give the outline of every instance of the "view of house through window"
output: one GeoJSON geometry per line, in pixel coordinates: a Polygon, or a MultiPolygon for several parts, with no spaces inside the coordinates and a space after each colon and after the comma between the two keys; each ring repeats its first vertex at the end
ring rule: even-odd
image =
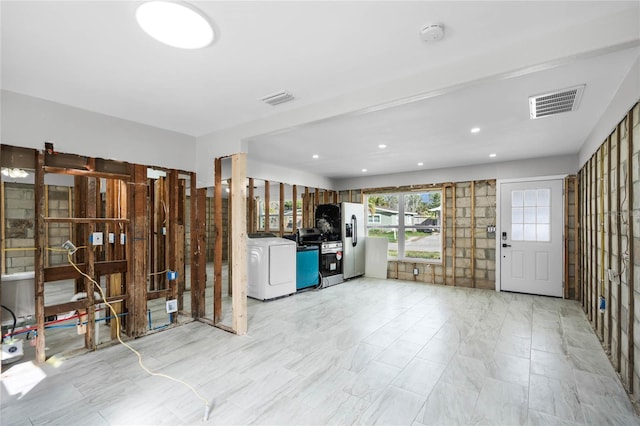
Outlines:
{"type": "Polygon", "coordinates": [[[368,206],[367,235],[371,237],[384,237],[389,240],[388,257],[404,260],[408,259],[440,261],[442,252],[441,229],[441,189],[423,192],[368,194],[367,199],[368,206]]]}

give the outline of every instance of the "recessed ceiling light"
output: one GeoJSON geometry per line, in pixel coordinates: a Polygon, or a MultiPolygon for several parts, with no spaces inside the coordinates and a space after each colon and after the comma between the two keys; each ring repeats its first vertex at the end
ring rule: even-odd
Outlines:
{"type": "Polygon", "coordinates": [[[474,127],[470,129],[471,134],[472,133],[476,133],[480,132],[481,129],[478,127],[474,127]]]}
{"type": "Polygon", "coordinates": [[[319,157],[319,155],[317,154],[313,154],[312,157],[314,159],[318,159],[319,157]]]}
{"type": "Polygon", "coordinates": [[[379,143],[378,148],[383,149],[384,149],[388,146],[384,144],[380,144],[379,143]]]}
{"type": "Polygon", "coordinates": [[[492,154],[489,154],[490,159],[491,158],[494,158],[498,155],[494,153],[490,153],[492,154]]]}
{"type": "Polygon", "coordinates": [[[422,162],[418,162],[417,164],[418,166],[422,166],[425,164],[422,162]]]}
{"type": "Polygon", "coordinates": [[[182,2],[164,1],[150,1],[140,5],[136,11],[136,19],[141,28],[149,35],[155,39],[169,46],[186,49],[196,49],[208,46],[214,40],[214,34],[212,26],[204,15],[192,6],[182,2]]]}
{"type": "Polygon", "coordinates": [[[365,172],[367,172],[367,170],[368,169],[364,168],[360,171],[365,172]]]}

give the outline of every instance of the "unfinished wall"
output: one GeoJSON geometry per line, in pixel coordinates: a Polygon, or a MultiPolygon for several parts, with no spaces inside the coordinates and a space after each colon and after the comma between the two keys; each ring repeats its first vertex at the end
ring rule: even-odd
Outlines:
{"type": "MultiPolygon", "coordinates": [[[[388,264],[388,278],[475,288],[494,289],[496,280],[496,232],[488,232],[488,226],[496,226],[496,180],[484,180],[441,184],[444,196],[441,210],[445,213],[442,220],[443,258],[442,263],[424,263],[390,260],[388,264]],[[414,267],[418,269],[418,275],[413,274],[414,267]]],[[[565,257],[569,263],[565,270],[565,298],[577,298],[579,286],[576,277],[577,248],[576,207],[576,176],[570,176],[565,179],[565,257]]]]}
{"type": "MultiPolygon", "coordinates": [[[[34,221],[35,209],[33,184],[11,183],[3,183],[4,192],[3,197],[5,216],[5,245],[3,269],[2,274],[10,274],[34,270],[34,253],[33,249],[34,245],[34,221]],[[27,250],[17,250],[20,248],[27,248],[27,250]]],[[[69,217],[70,188],[63,186],[57,186],[47,185],[45,189],[45,215],[49,217],[69,217]]],[[[71,238],[71,227],[67,224],[51,223],[46,226],[45,243],[47,247],[60,248],[63,242],[71,238]]],[[[45,251],[45,258],[46,266],[60,265],[67,262],[63,253],[52,251],[45,251]]]]}
{"type": "Polygon", "coordinates": [[[596,332],[629,393],[634,394],[640,384],[640,363],[635,353],[640,353],[640,314],[636,302],[640,296],[640,280],[638,276],[640,267],[640,167],[638,141],[640,137],[640,104],[636,104],[619,123],[579,172],[580,188],[580,245],[581,263],[580,274],[582,283],[579,296],[587,316],[596,332]],[[607,302],[602,310],[601,297],[607,302]]]}

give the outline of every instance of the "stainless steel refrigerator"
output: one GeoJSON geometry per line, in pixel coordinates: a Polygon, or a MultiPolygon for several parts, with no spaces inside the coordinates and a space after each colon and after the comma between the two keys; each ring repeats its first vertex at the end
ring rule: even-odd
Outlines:
{"type": "Polygon", "coordinates": [[[365,241],[364,204],[341,202],[341,231],[343,246],[343,272],[344,280],[365,274],[365,241]]]}

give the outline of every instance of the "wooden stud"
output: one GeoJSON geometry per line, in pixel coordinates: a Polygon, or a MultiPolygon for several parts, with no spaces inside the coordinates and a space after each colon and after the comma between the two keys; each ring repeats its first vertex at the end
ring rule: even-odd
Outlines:
{"type": "Polygon", "coordinates": [[[316,187],[315,190],[314,203],[314,207],[311,216],[313,217],[314,213],[315,215],[315,211],[316,207],[320,204],[320,189],[316,187]]]}
{"type": "Polygon", "coordinates": [[[222,318],[222,263],[223,257],[222,248],[223,226],[222,203],[222,159],[217,157],[214,161],[214,244],[214,271],[213,314],[214,324],[220,322],[222,318]]]}
{"type": "Polygon", "coordinates": [[[574,264],[575,296],[576,300],[580,300],[581,294],[580,266],[579,259],[580,261],[580,243],[581,239],[579,233],[581,220],[581,210],[579,200],[580,192],[579,185],[580,183],[578,174],[574,180],[574,218],[574,264]]]}
{"type": "Polygon", "coordinates": [[[564,293],[563,297],[566,299],[569,297],[569,251],[569,181],[569,177],[565,178],[563,183],[564,187],[563,193],[564,209],[564,245],[563,249],[565,262],[564,271],[563,287],[564,293]]]}
{"type": "Polygon", "coordinates": [[[266,180],[264,181],[265,187],[264,191],[265,195],[264,208],[264,232],[270,232],[270,182],[266,180]]]}
{"type": "Polygon", "coordinates": [[[472,180],[471,183],[470,195],[471,199],[471,254],[470,265],[472,280],[472,287],[475,288],[476,287],[475,266],[475,244],[476,240],[475,217],[475,181],[472,180]]]}
{"type": "MultiPolygon", "coordinates": [[[[611,187],[612,166],[612,147],[611,134],[607,139],[606,143],[607,155],[607,183],[606,187],[607,201],[607,212],[609,213],[607,219],[607,241],[608,253],[607,264],[609,268],[611,268],[613,257],[612,214],[613,211],[612,206],[611,187]]],[[[606,309],[607,315],[607,330],[606,349],[610,350],[612,342],[612,311],[611,307],[612,295],[612,283],[609,281],[607,288],[606,301],[608,308],[606,309]]]]}
{"type": "Polygon", "coordinates": [[[310,194],[309,187],[305,186],[303,200],[303,207],[302,211],[303,217],[303,227],[310,227],[313,226],[309,224],[310,219],[309,218],[309,214],[310,194]]]}
{"type": "Polygon", "coordinates": [[[129,193],[129,237],[126,241],[128,257],[127,258],[128,265],[127,283],[132,283],[127,288],[129,314],[127,322],[127,334],[131,337],[139,337],[146,333],[148,324],[147,317],[147,256],[148,236],[149,230],[147,220],[147,192],[148,188],[147,175],[147,167],[140,165],[132,165],[132,180],[131,185],[132,189],[129,193]]]}
{"type": "Polygon", "coordinates": [[[5,253],[6,245],[6,233],[5,210],[5,186],[4,181],[0,179],[0,249],[1,253],[0,262],[0,276],[6,274],[6,257],[5,253]]]}
{"type": "Polygon", "coordinates": [[[279,235],[280,237],[284,236],[285,230],[284,222],[285,196],[285,187],[284,183],[280,183],[279,186],[279,235]]]}
{"type": "MultiPolygon", "coordinates": [[[[49,217],[49,186],[45,184],[44,191],[44,205],[45,217],[49,217]]],[[[44,246],[49,248],[49,223],[45,220],[45,225],[44,246]]],[[[50,252],[45,252],[44,266],[46,267],[50,266],[50,252]]]]}
{"type": "Polygon", "coordinates": [[[456,231],[456,220],[457,216],[456,203],[456,183],[453,183],[452,186],[452,285],[455,286],[456,284],[456,231]]]}
{"type": "MultiPolygon", "coordinates": [[[[179,194],[178,172],[175,170],[171,170],[167,173],[168,183],[167,187],[168,197],[168,213],[167,228],[165,240],[166,244],[165,259],[165,269],[177,272],[179,259],[178,247],[180,242],[178,236],[179,230],[178,226],[179,194]]],[[[176,280],[166,280],[166,284],[169,291],[168,299],[178,300],[178,284],[176,280]]],[[[171,315],[172,322],[177,324],[178,315],[171,315]]]]}
{"type": "Polygon", "coordinates": [[[45,252],[44,240],[45,224],[44,219],[45,215],[44,206],[44,154],[34,150],[35,156],[34,191],[35,205],[34,241],[36,249],[34,254],[35,294],[35,312],[37,332],[36,343],[36,362],[42,363],[46,360],[45,347],[45,320],[44,309],[45,303],[44,292],[45,288],[44,273],[44,260],[45,252]]]}
{"type": "MultiPolygon", "coordinates": [[[[599,280],[600,287],[599,296],[605,298],[605,209],[605,187],[604,160],[605,146],[603,143],[599,150],[599,166],[600,171],[599,176],[599,198],[599,218],[600,240],[600,271],[599,280]]],[[[599,316],[600,331],[599,336],[601,341],[605,339],[604,311],[599,316]]],[[[599,300],[595,303],[599,304],[599,300]]]]}
{"type": "Polygon", "coordinates": [[[193,318],[202,318],[205,314],[205,294],[206,280],[205,276],[206,256],[206,242],[205,238],[206,214],[206,189],[197,189],[197,177],[195,173],[190,173],[190,258],[191,274],[190,278],[191,284],[191,314],[193,318]]]}
{"type": "MultiPolygon", "coordinates": [[[[85,290],[87,297],[87,323],[85,335],[85,347],[90,350],[94,350],[96,345],[95,338],[95,301],[94,292],[97,291],[92,280],[95,279],[99,282],[95,274],[94,266],[97,247],[89,245],[86,250],[86,256],[85,260],[86,268],[85,273],[88,277],[84,277],[85,290]]],[[[95,218],[97,214],[97,207],[96,202],[99,191],[99,178],[89,177],[87,180],[87,216],[91,218],[95,218]]],[[[89,223],[86,228],[87,230],[86,238],[88,241],[92,234],[96,229],[95,224],[89,223]]]]}
{"type": "Polygon", "coordinates": [[[633,156],[634,152],[633,127],[633,109],[628,112],[626,123],[627,127],[626,131],[628,140],[628,170],[627,179],[628,203],[627,214],[628,226],[627,230],[628,234],[627,242],[629,247],[627,260],[629,264],[627,275],[628,279],[628,296],[629,300],[628,315],[628,369],[627,374],[628,389],[630,394],[634,393],[635,352],[634,337],[635,310],[634,267],[635,262],[634,251],[634,219],[633,210],[634,202],[633,179],[633,156]]]}
{"type": "Polygon", "coordinates": [[[248,229],[250,233],[255,233],[257,228],[256,218],[255,203],[254,182],[254,178],[249,178],[248,201],[248,229]]]}
{"type": "MultiPolygon", "coordinates": [[[[621,236],[622,232],[621,223],[621,211],[622,209],[620,191],[621,193],[621,147],[620,126],[618,126],[616,134],[616,165],[616,211],[618,214],[616,215],[617,249],[617,268],[616,273],[621,275],[622,267],[622,241],[621,236]]],[[[621,322],[622,316],[622,304],[621,299],[622,297],[621,285],[616,285],[617,291],[617,301],[616,305],[617,313],[617,327],[616,331],[617,343],[615,356],[617,372],[621,373],[621,348],[622,344],[621,340],[622,336],[621,322]]]]}
{"type": "Polygon", "coordinates": [[[233,316],[233,329],[237,335],[243,335],[247,333],[247,246],[245,201],[246,197],[246,188],[244,184],[246,176],[246,153],[232,154],[232,178],[231,199],[230,206],[235,214],[232,216],[232,225],[231,243],[233,256],[233,263],[229,266],[233,271],[233,278],[232,282],[233,292],[232,308],[233,316]]]}
{"type": "Polygon", "coordinates": [[[441,216],[441,227],[442,245],[443,249],[442,256],[443,285],[447,286],[447,191],[448,185],[444,184],[442,188],[441,216]]]}
{"type": "Polygon", "coordinates": [[[292,221],[293,221],[292,226],[292,233],[296,233],[298,228],[297,223],[298,216],[297,215],[297,202],[298,198],[297,191],[297,185],[293,184],[295,185],[292,185],[292,198],[293,202],[292,221]]]}

